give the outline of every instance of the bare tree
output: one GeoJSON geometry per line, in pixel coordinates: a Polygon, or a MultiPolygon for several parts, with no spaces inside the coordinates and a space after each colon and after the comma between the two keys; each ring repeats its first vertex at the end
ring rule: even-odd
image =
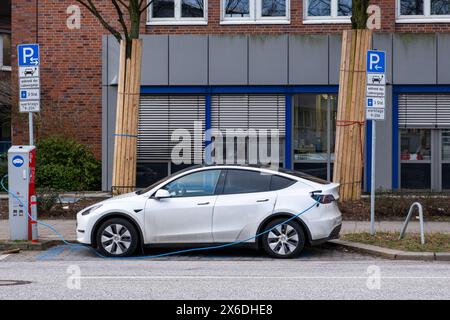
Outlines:
{"type": "Polygon", "coordinates": [[[367,11],[369,4],[369,0],[353,0],[352,9],[352,15],[351,20],[353,29],[366,29],[368,16],[367,11]]]}
{"type": "Polygon", "coordinates": [[[127,48],[127,57],[131,57],[131,39],[138,39],[140,34],[140,26],[142,14],[146,11],[148,7],[152,4],[153,0],[149,1],[145,0],[109,0],[115,9],[117,15],[115,20],[121,25],[121,30],[116,29],[108,19],[104,15],[93,0],[75,0],[89,11],[93,15],[97,18],[104,28],[110,32],[118,41],[125,40],[127,48]]]}

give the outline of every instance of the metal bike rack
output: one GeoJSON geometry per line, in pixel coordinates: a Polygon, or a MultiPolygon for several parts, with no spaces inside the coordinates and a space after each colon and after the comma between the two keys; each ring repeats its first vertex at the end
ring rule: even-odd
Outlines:
{"type": "Polygon", "coordinates": [[[403,238],[407,228],[408,224],[413,212],[415,207],[417,207],[419,212],[420,231],[421,235],[421,245],[425,244],[424,227],[423,213],[423,209],[422,205],[418,202],[416,202],[411,205],[407,217],[403,226],[400,233],[399,240],[403,238]]]}

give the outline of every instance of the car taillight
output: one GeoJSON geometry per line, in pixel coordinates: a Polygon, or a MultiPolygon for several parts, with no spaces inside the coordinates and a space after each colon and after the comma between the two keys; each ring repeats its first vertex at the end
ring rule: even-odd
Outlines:
{"type": "Polygon", "coordinates": [[[322,195],[312,194],[311,197],[317,201],[322,204],[328,204],[334,201],[336,201],[335,200],[334,196],[330,194],[326,194],[322,195]]]}

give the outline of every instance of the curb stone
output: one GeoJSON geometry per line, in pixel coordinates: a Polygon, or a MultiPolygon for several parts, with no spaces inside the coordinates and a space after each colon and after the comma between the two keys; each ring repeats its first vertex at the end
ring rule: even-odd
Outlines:
{"type": "Polygon", "coordinates": [[[417,252],[397,250],[373,245],[353,242],[336,239],[327,242],[331,244],[358,252],[363,253],[374,255],[393,260],[403,260],[438,261],[450,261],[450,252],[417,252]]]}
{"type": "MultiPolygon", "coordinates": [[[[18,242],[14,241],[0,241],[0,253],[3,251],[14,249],[27,250],[40,250],[40,251],[48,249],[55,246],[61,245],[65,244],[60,240],[43,240],[37,243],[33,243],[30,241],[22,241],[18,242]]],[[[71,242],[73,241],[68,241],[71,242]]]]}

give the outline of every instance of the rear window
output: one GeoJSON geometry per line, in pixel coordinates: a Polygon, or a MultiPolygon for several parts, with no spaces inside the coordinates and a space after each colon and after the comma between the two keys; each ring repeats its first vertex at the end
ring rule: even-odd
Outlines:
{"type": "Polygon", "coordinates": [[[276,175],[273,175],[271,179],[270,188],[271,191],[274,191],[286,188],[290,186],[296,182],[297,181],[288,178],[276,175]]]}
{"type": "Polygon", "coordinates": [[[224,185],[223,194],[232,194],[247,193],[262,192],[269,191],[271,178],[271,175],[266,174],[262,174],[258,171],[243,170],[233,169],[229,169],[226,176],[224,185]]]}
{"type": "Polygon", "coordinates": [[[284,169],[279,168],[281,169],[277,170],[282,173],[290,174],[291,175],[307,180],[324,185],[329,184],[329,182],[323,179],[307,174],[302,172],[284,169]]]}

